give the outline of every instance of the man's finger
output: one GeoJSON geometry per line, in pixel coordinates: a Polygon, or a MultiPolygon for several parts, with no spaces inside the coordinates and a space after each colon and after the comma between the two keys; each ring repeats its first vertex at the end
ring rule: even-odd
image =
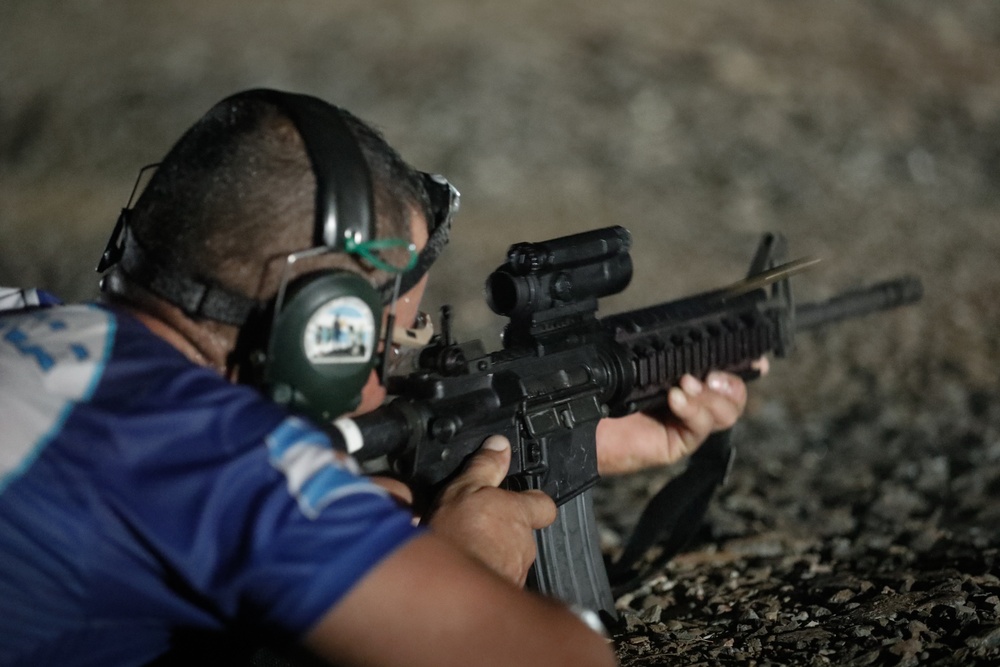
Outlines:
{"type": "Polygon", "coordinates": [[[539,490],[529,490],[517,494],[525,510],[528,521],[532,528],[537,530],[548,526],[555,520],[557,512],[556,506],[553,500],[546,494],[539,490]]]}
{"type": "Polygon", "coordinates": [[[718,371],[714,371],[708,374],[705,384],[711,390],[727,397],[735,403],[741,406],[746,402],[746,388],[744,383],[736,376],[728,373],[718,371]]]}
{"type": "Polygon", "coordinates": [[[683,421],[687,421],[697,416],[701,408],[697,400],[703,391],[703,384],[691,375],[686,375],[681,378],[679,386],[671,389],[668,393],[668,405],[675,416],[683,421]]]}
{"type": "Polygon", "coordinates": [[[404,483],[394,478],[383,476],[373,476],[368,478],[374,483],[387,491],[400,503],[408,506],[413,504],[413,494],[411,489],[404,483]]]}

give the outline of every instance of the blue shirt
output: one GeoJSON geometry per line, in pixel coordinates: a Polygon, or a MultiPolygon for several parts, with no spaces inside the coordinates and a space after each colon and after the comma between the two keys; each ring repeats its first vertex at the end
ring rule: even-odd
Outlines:
{"type": "Polygon", "coordinates": [[[410,518],[378,487],[359,476],[352,460],[334,448],[328,435],[280,408],[251,388],[231,384],[213,370],[197,366],[130,316],[104,307],[79,305],[0,312],[0,620],[0,665],[99,665],[142,664],[166,652],[177,630],[267,629],[298,636],[306,631],[374,565],[416,533],[410,518]]]}

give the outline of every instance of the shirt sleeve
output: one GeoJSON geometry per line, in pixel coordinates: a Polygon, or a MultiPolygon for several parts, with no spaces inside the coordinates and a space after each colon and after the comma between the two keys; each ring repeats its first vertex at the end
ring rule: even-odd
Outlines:
{"type": "MultiPolygon", "coordinates": [[[[241,394],[234,399],[229,387],[220,387],[221,397],[202,391],[196,408],[187,407],[182,418],[161,410],[141,422],[145,438],[128,438],[118,455],[107,457],[121,467],[105,471],[112,490],[107,501],[123,526],[115,560],[121,561],[121,551],[136,550],[129,558],[129,570],[146,569],[149,583],[141,589],[181,622],[210,627],[264,627],[299,636],[307,631],[381,560],[419,533],[411,513],[400,505],[383,489],[360,474],[352,458],[332,446],[328,435],[301,418],[290,416],[246,388],[231,388],[241,394]],[[146,442],[142,451],[135,452],[134,441],[146,442]],[[165,434],[155,439],[150,432],[165,434]]],[[[132,590],[106,591],[117,606],[132,590]]],[[[198,394],[197,383],[182,383],[183,391],[198,394]]],[[[100,578],[115,581],[115,572],[100,578]]]]}
{"type": "Polygon", "coordinates": [[[352,458],[332,447],[327,435],[310,427],[302,420],[291,416],[270,433],[265,443],[270,466],[281,475],[283,488],[278,492],[280,511],[262,515],[255,525],[255,533],[262,541],[261,557],[248,570],[244,587],[246,595],[267,609],[266,616],[272,624],[285,626],[299,634],[305,633],[332,605],[337,603],[374,565],[422,530],[414,527],[412,514],[400,508],[385,490],[360,474],[352,458]]]}

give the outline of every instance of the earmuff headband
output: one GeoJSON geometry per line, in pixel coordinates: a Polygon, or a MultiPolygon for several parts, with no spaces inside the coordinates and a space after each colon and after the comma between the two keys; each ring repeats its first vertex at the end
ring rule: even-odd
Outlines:
{"type": "Polygon", "coordinates": [[[153,261],[132,234],[126,222],[123,228],[123,248],[118,267],[135,282],[182,309],[191,318],[205,318],[236,326],[242,326],[253,312],[262,306],[261,302],[212,282],[200,280],[183,271],[167,270],[153,261]]]}
{"type": "Polygon", "coordinates": [[[277,105],[293,123],[302,138],[316,178],[316,221],[314,244],[346,253],[351,247],[365,243],[375,238],[373,213],[374,209],[370,171],[359,144],[338,109],[312,96],[268,90],[259,90],[260,97],[277,105]]]}

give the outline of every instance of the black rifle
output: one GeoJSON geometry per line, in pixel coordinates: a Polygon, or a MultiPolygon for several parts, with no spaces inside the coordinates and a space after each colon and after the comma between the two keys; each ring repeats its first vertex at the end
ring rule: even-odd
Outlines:
{"type": "MultiPolygon", "coordinates": [[[[367,415],[340,424],[341,431],[352,431],[356,458],[364,462],[387,456],[395,470],[414,488],[432,489],[448,481],[489,435],[502,434],[512,442],[512,458],[506,489],[542,489],[560,506],[555,524],[537,532],[538,555],[529,582],[539,591],[615,619],[613,594],[599,546],[590,488],[598,481],[595,436],[598,420],[654,407],[663,409],[665,392],[687,373],[703,378],[712,369],[731,370],[752,378],[749,364],[767,353],[782,357],[792,350],[794,333],[838,320],[914,302],[921,297],[920,280],[908,276],[816,304],[794,307],[788,278],[803,262],[782,264],[786,244],[780,235],[765,234],[753,259],[747,279],[730,287],[601,319],[596,318],[598,298],[622,291],[631,280],[630,233],[620,226],[540,242],[514,244],[505,262],[486,281],[486,296],[492,310],[510,318],[503,335],[503,350],[486,354],[480,341],[454,343],[447,328],[421,351],[418,369],[389,383],[396,400],[367,415]]],[[[699,467],[728,460],[728,443],[707,443],[697,451],[686,474],[700,489],[690,491],[704,508],[721,475],[700,475],[699,467]]],[[[681,489],[658,499],[658,504],[683,506],[689,491],[681,489]]],[[[619,580],[630,564],[621,559],[614,569],[619,580]]],[[[640,539],[631,551],[643,551],[649,539],[640,539]]]]}

